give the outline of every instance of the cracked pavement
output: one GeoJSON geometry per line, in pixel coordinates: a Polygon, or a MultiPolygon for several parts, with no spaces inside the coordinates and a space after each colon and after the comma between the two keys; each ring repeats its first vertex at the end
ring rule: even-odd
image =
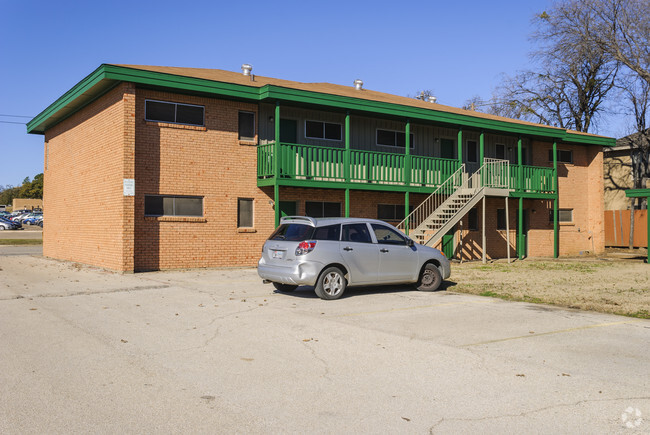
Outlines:
{"type": "Polygon", "coordinates": [[[404,286],[350,289],[340,301],[321,301],[309,287],[283,294],[260,282],[255,270],[192,270],[123,275],[67,262],[60,262],[1,248],[0,257],[0,433],[118,432],[135,433],[205,432],[256,433],[418,433],[513,432],[650,433],[650,321],[525,303],[517,303],[445,291],[424,294],[404,286]],[[643,422],[632,430],[625,427],[621,416],[630,407],[643,413],[643,422]]]}

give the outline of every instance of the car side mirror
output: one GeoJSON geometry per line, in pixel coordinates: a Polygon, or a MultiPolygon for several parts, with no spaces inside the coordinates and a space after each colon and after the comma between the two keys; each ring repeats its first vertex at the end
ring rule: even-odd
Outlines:
{"type": "Polygon", "coordinates": [[[408,238],[407,237],[407,242],[406,242],[408,247],[413,247],[415,243],[412,239],[408,238]]]}

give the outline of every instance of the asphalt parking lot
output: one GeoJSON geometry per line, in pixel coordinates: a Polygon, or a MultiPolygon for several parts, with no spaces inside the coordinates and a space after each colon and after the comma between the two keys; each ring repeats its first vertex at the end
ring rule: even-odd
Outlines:
{"type": "Polygon", "coordinates": [[[338,301],[320,301],[308,287],[290,294],[276,293],[271,285],[262,285],[254,269],[178,271],[123,275],[69,263],[45,259],[28,251],[18,255],[17,247],[0,247],[0,433],[122,432],[345,433],[420,433],[511,432],[650,433],[650,321],[441,291],[423,294],[406,287],[351,289],[338,301]]]}

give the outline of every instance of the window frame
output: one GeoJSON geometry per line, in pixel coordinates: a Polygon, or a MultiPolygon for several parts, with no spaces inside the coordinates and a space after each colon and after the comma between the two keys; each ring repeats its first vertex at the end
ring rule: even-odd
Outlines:
{"type": "Polygon", "coordinates": [[[200,105],[167,101],[151,99],[145,99],[145,106],[144,115],[145,121],[152,122],[159,122],[179,125],[183,125],[199,127],[205,127],[205,105],[200,105]],[[179,105],[193,107],[200,107],[202,110],[202,124],[185,123],[181,122],[151,119],[147,117],[147,102],[153,102],[157,103],[170,104],[174,105],[174,117],[175,121],[178,117],[177,114],[177,109],[179,105]]]}
{"type": "MultiPolygon", "coordinates": [[[[375,145],[378,147],[394,148],[401,149],[402,147],[397,144],[397,133],[404,134],[406,139],[406,132],[404,131],[390,129],[380,128],[376,128],[375,141],[375,145]],[[378,133],[380,130],[382,131],[394,133],[395,145],[379,144],[378,139],[378,133]]],[[[409,149],[412,150],[416,147],[414,145],[415,139],[414,134],[412,131],[410,134],[411,139],[409,149]]]]}
{"type": "Polygon", "coordinates": [[[318,120],[304,119],[304,132],[303,136],[307,139],[318,140],[322,140],[335,142],[339,142],[343,141],[343,125],[342,123],[323,121],[318,120]],[[322,124],[322,128],[323,136],[322,138],[318,137],[307,136],[307,122],[319,123],[322,124]],[[339,133],[340,131],[339,139],[330,139],[325,137],[325,124],[330,124],[339,126],[339,133]]]}
{"type": "Polygon", "coordinates": [[[479,143],[477,140],[469,139],[466,142],[466,162],[469,163],[478,163],[479,159],[479,143]],[[475,149],[475,160],[471,160],[469,159],[470,155],[470,142],[474,143],[475,149]]]}
{"type": "Polygon", "coordinates": [[[257,136],[256,127],[256,112],[252,111],[243,110],[239,110],[238,113],[238,140],[240,141],[249,142],[253,142],[255,141],[257,136]],[[247,137],[242,137],[240,128],[241,126],[241,121],[240,116],[242,113],[249,114],[253,115],[253,126],[252,130],[253,132],[253,136],[249,138],[247,137]]]}
{"type": "MultiPolygon", "coordinates": [[[[570,208],[562,208],[558,209],[558,224],[574,224],[574,209],[570,208]],[[561,212],[570,212],[571,216],[571,220],[562,220],[561,217],[561,212]]],[[[549,222],[552,223],[554,222],[554,210],[550,208],[549,213],[549,222]]]]}
{"type": "Polygon", "coordinates": [[[254,198],[250,198],[238,197],[237,200],[237,228],[254,228],[255,216],[254,198]],[[247,226],[248,225],[241,225],[241,207],[240,205],[241,201],[250,201],[251,205],[251,212],[250,221],[251,225],[247,226]]]}
{"type": "MultiPolygon", "coordinates": [[[[396,212],[399,210],[404,210],[404,204],[397,204],[377,203],[377,219],[385,221],[400,221],[406,218],[404,216],[403,218],[397,217],[400,215],[396,212]],[[385,218],[380,216],[379,209],[380,205],[385,207],[387,206],[393,208],[393,218],[385,218]]],[[[414,206],[409,204],[409,214],[414,210],[414,206]]]]}
{"type": "Polygon", "coordinates": [[[375,223],[371,223],[370,226],[375,239],[377,244],[383,245],[402,246],[408,246],[407,238],[401,234],[395,229],[391,228],[386,225],[375,223]],[[395,235],[399,238],[399,242],[395,242],[383,239],[380,240],[377,235],[377,229],[383,229],[395,235]]]}
{"type": "Polygon", "coordinates": [[[205,217],[205,211],[204,196],[186,195],[172,195],[150,194],[144,194],[144,209],[143,213],[145,217],[182,217],[201,218],[205,217]],[[147,213],[146,201],[147,197],[155,197],[164,199],[165,198],[173,198],[173,214],[164,214],[164,204],[163,207],[163,214],[155,214],[147,213]],[[201,199],[201,215],[176,214],[176,198],[185,199],[201,199]]]}
{"type": "MultiPolygon", "coordinates": [[[[557,152],[557,163],[570,164],[574,164],[573,161],[573,150],[568,150],[564,149],[562,150],[558,149],[557,152]],[[569,161],[565,160],[562,160],[560,157],[561,153],[569,153],[570,158],[569,161]]],[[[549,148],[549,162],[553,163],[553,150],[549,148]]]]}

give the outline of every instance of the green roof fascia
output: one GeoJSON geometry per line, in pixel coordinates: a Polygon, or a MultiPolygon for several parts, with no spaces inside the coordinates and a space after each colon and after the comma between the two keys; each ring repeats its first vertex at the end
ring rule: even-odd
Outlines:
{"type": "Polygon", "coordinates": [[[629,189],[625,191],[626,197],[634,198],[641,197],[650,197],[650,188],[645,188],[647,189],[629,189]]]}
{"type": "Polygon", "coordinates": [[[282,87],[274,85],[266,85],[261,88],[261,100],[267,99],[287,101],[375,113],[406,118],[413,120],[417,119],[472,128],[482,130],[490,130],[501,132],[554,139],[563,142],[608,146],[614,146],[616,142],[614,138],[591,136],[581,134],[571,133],[559,128],[540,125],[530,125],[476,117],[460,114],[438,111],[416,107],[336,95],[319,93],[282,87]]]}
{"type": "Polygon", "coordinates": [[[132,68],[103,64],[44,110],[27,124],[27,133],[42,134],[50,126],[61,121],[83,107],[95,98],[82,101],[80,97],[94,93],[98,96],[103,94],[107,86],[120,81],[153,86],[228,96],[238,98],[258,101],[260,97],[259,88],[215,81],[136,69],[132,68]],[[56,117],[62,111],[66,111],[65,116],[56,117]]]}
{"type": "Polygon", "coordinates": [[[547,138],[564,142],[608,146],[615,146],[615,138],[587,136],[552,127],[522,124],[505,121],[474,117],[467,115],[444,112],[410,106],[289,88],[273,85],[258,87],[242,85],[106,64],[102,65],[49,106],[27,124],[27,132],[41,134],[52,125],[59,122],[102,94],[115,83],[121,81],[158,87],[175,89],[256,101],[277,100],[373,113],[404,118],[416,119],[492,131],[547,138]]]}

